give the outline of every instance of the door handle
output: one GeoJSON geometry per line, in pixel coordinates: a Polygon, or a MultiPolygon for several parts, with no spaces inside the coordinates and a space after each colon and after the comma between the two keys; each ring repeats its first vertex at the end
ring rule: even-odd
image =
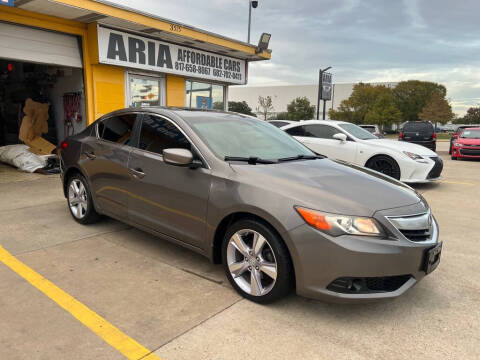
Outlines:
{"type": "Polygon", "coordinates": [[[92,160],[96,158],[96,156],[93,152],[89,152],[85,151],[84,154],[86,155],[88,159],[92,160]]]}
{"type": "Polygon", "coordinates": [[[142,170],[143,169],[137,168],[135,169],[131,168],[130,167],[130,171],[134,177],[141,178],[142,178],[146,175],[145,174],[142,170]]]}

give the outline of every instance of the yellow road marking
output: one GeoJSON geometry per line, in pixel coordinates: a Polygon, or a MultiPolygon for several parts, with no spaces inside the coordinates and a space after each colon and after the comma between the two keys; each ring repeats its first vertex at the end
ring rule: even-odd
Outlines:
{"type": "Polygon", "coordinates": [[[83,304],[23,263],[0,246],[0,261],[28,282],[47,296],[101,338],[108,344],[124,355],[127,359],[160,360],[160,358],[134,340],[83,304]]]}
{"type": "Polygon", "coordinates": [[[469,185],[476,185],[473,183],[466,182],[454,181],[440,180],[439,182],[443,183],[452,184],[469,185]]]}

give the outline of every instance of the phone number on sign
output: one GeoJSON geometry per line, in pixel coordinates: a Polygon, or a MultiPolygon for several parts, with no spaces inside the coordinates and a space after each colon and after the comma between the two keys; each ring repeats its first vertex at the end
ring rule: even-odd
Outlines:
{"type": "Polygon", "coordinates": [[[212,75],[215,77],[225,79],[242,80],[242,75],[243,74],[224,70],[212,69],[208,67],[191,64],[186,64],[179,62],[175,62],[175,69],[181,71],[185,71],[191,73],[205,75],[212,75]]]}

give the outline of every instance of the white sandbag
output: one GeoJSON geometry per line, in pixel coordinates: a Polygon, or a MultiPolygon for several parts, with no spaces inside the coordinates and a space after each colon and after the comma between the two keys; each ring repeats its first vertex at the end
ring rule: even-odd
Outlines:
{"type": "Polygon", "coordinates": [[[11,145],[0,147],[0,161],[14,166],[22,171],[31,173],[37,170],[46,166],[46,158],[43,158],[29,151],[29,146],[22,144],[15,145],[11,145]]]}

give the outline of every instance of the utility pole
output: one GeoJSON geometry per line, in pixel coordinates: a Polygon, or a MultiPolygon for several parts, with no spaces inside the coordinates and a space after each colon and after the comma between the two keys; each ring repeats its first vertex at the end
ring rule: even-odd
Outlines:
{"type": "Polygon", "coordinates": [[[251,44],[250,43],[251,23],[251,14],[252,8],[257,8],[259,0],[248,0],[249,6],[249,11],[248,26],[248,30],[247,43],[251,44]]]}

